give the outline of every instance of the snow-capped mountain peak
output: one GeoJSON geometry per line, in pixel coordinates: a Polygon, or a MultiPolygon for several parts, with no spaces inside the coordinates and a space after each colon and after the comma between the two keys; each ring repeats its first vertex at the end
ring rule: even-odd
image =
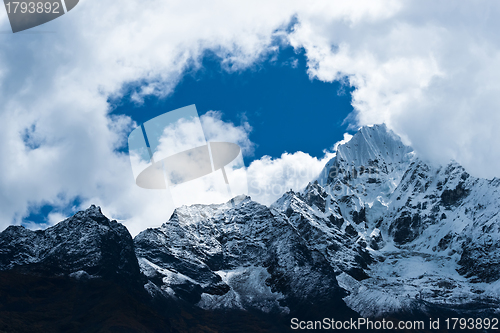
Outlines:
{"type": "Polygon", "coordinates": [[[357,178],[365,173],[390,174],[396,170],[401,168],[401,164],[409,164],[414,157],[413,149],[405,145],[398,136],[384,125],[364,126],[347,142],[338,146],[335,157],[326,164],[318,179],[319,184],[323,186],[334,181],[336,177],[340,174],[347,178],[357,178]]]}

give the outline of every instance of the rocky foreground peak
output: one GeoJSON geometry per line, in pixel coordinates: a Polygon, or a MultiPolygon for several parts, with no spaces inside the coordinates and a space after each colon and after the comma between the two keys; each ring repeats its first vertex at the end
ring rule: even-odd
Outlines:
{"type": "Polygon", "coordinates": [[[15,268],[46,274],[73,274],[81,271],[90,276],[98,277],[119,275],[124,281],[136,279],[140,276],[139,269],[135,255],[132,238],[125,226],[115,221],[110,220],[102,214],[100,207],[92,205],[88,210],[78,212],[73,216],[55,225],[44,230],[32,231],[20,226],[10,227],[0,234],[0,266],[3,270],[15,268]]]}

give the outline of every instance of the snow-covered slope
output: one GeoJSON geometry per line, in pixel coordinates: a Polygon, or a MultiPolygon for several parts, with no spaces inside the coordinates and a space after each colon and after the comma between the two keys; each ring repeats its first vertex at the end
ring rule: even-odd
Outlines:
{"type": "MultiPolygon", "coordinates": [[[[348,143],[339,147],[337,156],[328,163],[318,180],[326,194],[325,201],[334,203],[326,208],[332,213],[337,212],[336,202],[340,205],[340,211],[347,224],[354,226],[360,238],[365,241],[375,260],[367,273],[371,278],[351,285],[356,287],[346,299],[348,305],[363,315],[380,315],[385,312],[395,312],[414,307],[417,299],[436,304],[485,304],[498,308],[500,293],[498,280],[500,276],[500,221],[498,215],[500,211],[500,179],[487,180],[471,177],[460,165],[452,161],[446,166],[434,167],[424,161],[383,125],[362,128],[348,143]]],[[[342,278],[344,287],[348,280],[344,274],[342,278]]]]}

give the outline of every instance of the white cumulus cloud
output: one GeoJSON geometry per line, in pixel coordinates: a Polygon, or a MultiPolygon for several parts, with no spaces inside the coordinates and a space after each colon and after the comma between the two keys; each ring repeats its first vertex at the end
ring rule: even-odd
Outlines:
{"type": "MultiPolygon", "coordinates": [[[[500,74],[500,40],[498,36],[500,4],[490,1],[317,1],[263,1],[131,0],[83,0],[71,12],[36,29],[56,33],[36,33],[0,34],[0,116],[3,124],[0,136],[0,227],[20,222],[31,207],[47,203],[56,206],[69,205],[76,196],[83,200],[82,206],[92,203],[100,204],[107,215],[120,217],[134,230],[164,222],[168,211],[161,196],[135,186],[128,156],[118,151],[126,142],[126,135],[135,124],[126,116],[110,116],[111,106],[108,100],[119,100],[127,89],[133,89],[133,99],[139,104],[146,95],[168,96],[176,86],[186,68],[199,68],[202,56],[208,50],[220,56],[225,70],[237,71],[259,62],[264,56],[277,51],[276,40],[288,42],[296,48],[305,50],[310,78],[325,81],[341,80],[355,87],[352,94],[355,113],[350,119],[351,126],[385,122],[430,161],[441,162],[454,158],[477,176],[498,177],[499,147],[500,99],[498,78],[500,74]],[[291,22],[297,22],[290,33],[286,29],[291,22]]],[[[286,166],[301,170],[317,170],[324,161],[298,152],[276,160],[265,158],[250,165],[249,174],[258,169],[262,180],[276,181],[284,189],[301,185],[307,180],[299,176],[297,185],[272,174],[286,166]]],[[[253,145],[241,132],[224,127],[231,140],[240,140],[245,152],[251,153],[253,145]]],[[[207,127],[220,128],[226,126],[213,114],[207,121],[207,127]]],[[[10,30],[5,12],[0,11],[0,30],[10,30]]],[[[261,202],[270,202],[275,197],[271,194],[260,197],[261,202]]]]}

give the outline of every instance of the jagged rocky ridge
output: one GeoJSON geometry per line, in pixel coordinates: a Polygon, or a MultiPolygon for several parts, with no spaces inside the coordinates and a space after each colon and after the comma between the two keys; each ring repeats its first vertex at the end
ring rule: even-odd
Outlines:
{"type": "Polygon", "coordinates": [[[126,227],[116,221],[111,221],[103,215],[99,207],[93,205],[85,211],[80,211],[73,216],[45,230],[32,231],[21,226],[10,226],[0,234],[0,270],[19,269],[36,273],[53,275],[62,274],[69,274],[79,278],[89,278],[96,277],[117,278],[126,283],[133,283],[139,280],[141,275],[134,249],[133,240],[126,227]]]}
{"type": "MultiPolygon", "coordinates": [[[[209,206],[197,205],[177,209],[169,221],[157,229],[148,229],[135,237],[134,242],[141,269],[151,282],[146,287],[152,295],[179,298],[192,302],[205,309],[255,309],[269,313],[287,314],[292,310],[313,305],[339,303],[340,298],[347,295],[337,284],[335,269],[323,253],[310,246],[296,226],[290,223],[286,215],[243,197],[236,197],[231,204],[209,206]]],[[[363,250],[352,243],[345,250],[349,259],[362,258],[354,252],[363,250]]],[[[336,236],[342,242],[351,243],[350,238],[340,234],[336,236]]]]}
{"type": "Polygon", "coordinates": [[[348,143],[339,146],[336,157],[329,161],[321,175],[301,192],[287,192],[270,207],[263,206],[244,196],[222,205],[198,205],[178,208],[169,220],[160,227],[143,231],[132,240],[123,225],[105,218],[95,206],[44,231],[32,231],[19,227],[10,227],[0,234],[0,270],[24,269],[82,276],[123,276],[142,285],[153,299],[165,299],[188,303],[207,311],[240,309],[284,316],[310,309],[324,308],[324,314],[343,313],[347,318],[358,315],[376,317],[406,313],[432,314],[445,309],[463,314],[498,313],[500,292],[500,220],[499,179],[489,180],[474,178],[455,162],[442,167],[428,164],[383,125],[361,128],[348,143]]]}

